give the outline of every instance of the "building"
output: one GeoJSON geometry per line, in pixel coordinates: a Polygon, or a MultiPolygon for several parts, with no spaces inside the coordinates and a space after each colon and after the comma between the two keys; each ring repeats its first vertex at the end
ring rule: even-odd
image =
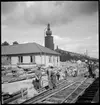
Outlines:
{"type": "Polygon", "coordinates": [[[55,51],[61,54],[60,59],[61,62],[70,61],[71,60],[75,60],[75,61],[79,60],[83,61],[88,60],[96,62],[98,62],[98,59],[87,56],[86,55],[73,52],[63,50],[58,48],[58,45],[57,48],[56,47],[55,51]]]}
{"type": "Polygon", "coordinates": [[[45,40],[45,47],[49,48],[53,50],[54,50],[54,49],[53,36],[50,35],[52,35],[52,31],[50,29],[50,24],[48,24],[46,33],[45,40]]]}
{"type": "Polygon", "coordinates": [[[24,44],[18,44],[6,46],[2,46],[1,52],[2,56],[2,63],[3,65],[5,61],[6,63],[8,60],[9,64],[15,65],[28,64],[35,64],[33,63],[39,64],[43,64],[48,65],[46,64],[51,63],[55,66],[58,66],[60,63],[60,54],[55,51],[48,48],[42,46],[36,43],[28,43],[24,44]]]}
{"type": "Polygon", "coordinates": [[[83,55],[77,53],[66,51],[58,48],[56,49],[55,50],[55,51],[61,54],[60,59],[61,62],[64,62],[74,60],[80,60],[84,58],[83,55]]]}

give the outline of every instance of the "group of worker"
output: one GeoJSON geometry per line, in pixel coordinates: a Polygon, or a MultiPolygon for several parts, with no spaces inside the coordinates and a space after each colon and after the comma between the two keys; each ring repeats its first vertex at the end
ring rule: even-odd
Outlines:
{"type": "MultiPolygon", "coordinates": [[[[57,84],[59,81],[61,77],[62,72],[58,71],[60,70],[56,71],[55,71],[53,66],[51,66],[46,70],[46,74],[48,78],[48,83],[49,89],[55,89],[57,85],[57,84]]],[[[41,80],[42,76],[41,67],[38,67],[38,68],[35,73],[35,78],[32,83],[33,84],[35,89],[37,90],[41,88],[42,87],[41,84],[41,80]]],[[[95,78],[95,74],[93,72],[94,66],[91,62],[87,61],[89,62],[86,62],[88,70],[89,76],[87,77],[90,77],[95,78]]],[[[68,75],[68,71],[66,69],[64,72],[64,79],[67,79],[68,75]]],[[[77,76],[77,72],[75,72],[75,76],[77,76]]]]}
{"type": "MultiPolygon", "coordinates": [[[[49,89],[55,89],[57,85],[57,83],[58,83],[60,78],[60,74],[59,71],[55,72],[53,68],[53,66],[51,66],[47,69],[49,70],[46,70],[46,74],[48,78],[48,83],[49,89]]],[[[35,73],[35,78],[32,82],[32,84],[33,84],[35,89],[37,90],[41,88],[42,87],[41,84],[42,73],[41,72],[41,67],[38,67],[38,68],[35,73]]]]}

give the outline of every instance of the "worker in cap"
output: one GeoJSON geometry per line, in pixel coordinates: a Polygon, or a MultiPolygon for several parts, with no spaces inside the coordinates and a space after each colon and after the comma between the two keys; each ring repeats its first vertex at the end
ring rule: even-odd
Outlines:
{"type": "Polygon", "coordinates": [[[52,88],[55,89],[56,87],[56,82],[57,84],[56,77],[56,73],[53,71],[51,71],[51,80],[52,88]]]}
{"type": "Polygon", "coordinates": [[[47,71],[48,79],[49,88],[51,89],[55,88],[56,79],[56,75],[53,74],[55,74],[53,70],[53,66],[50,66],[47,71]]]}
{"type": "Polygon", "coordinates": [[[92,69],[92,65],[90,61],[88,63],[88,67],[89,77],[95,78],[94,77],[93,70],[92,69]]]}
{"type": "Polygon", "coordinates": [[[59,83],[60,75],[59,71],[57,71],[56,75],[57,79],[57,83],[58,81],[59,83]]]}
{"type": "Polygon", "coordinates": [[[35,89],[38,90],[39,86],[38,88],[38,84],[36,80],[36,76],[32,81],[32,83],[35,89]]]}
{"type": "Polygon", "coordinates": [[[66,80],[68,75],[67,70],[64,71],[65,75],[65,78],[66,80]]]}
{"type": "Polygon", "coordinates": [[[35,76],[36,80],[35,80],[37,84],[38,89],[42,88],[41,87],[41,77],[42,79],[41,67],[37,67],[39,68],[35,71],[35,76]]]}

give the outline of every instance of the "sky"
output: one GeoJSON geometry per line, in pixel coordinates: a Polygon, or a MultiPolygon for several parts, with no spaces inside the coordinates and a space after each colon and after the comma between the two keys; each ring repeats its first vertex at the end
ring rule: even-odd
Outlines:
{"type": "Polygon", "coordinates": [[[84,54],[87,50],[89,56],[97,58],[99,57],[99,40],[98,21],[98,2],[96,1],[29,1],[25,1],[23,2],[1,2],[1,42],[2,44],[5,40],[6,41],[10,44],[11,44],[15,41],[16,41],[20,44],[22,43],[35,42],[44,46],[44,37],[46,29],[48,23],[50,23],[50,27],[52,31],[52,35],[54,39],[55,49],[58,44],[58,48],[59,48],[63,50],[74,52],[84,54]]]}

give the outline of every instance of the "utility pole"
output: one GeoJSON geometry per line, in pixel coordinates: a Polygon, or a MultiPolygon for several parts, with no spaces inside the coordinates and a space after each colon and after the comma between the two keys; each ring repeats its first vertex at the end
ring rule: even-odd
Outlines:
{"type": "Polygon", "coordinates": [[[47,26],[44,30],[44,47],[45,45],[45,31],[47,28],[47,26]]]}
{"type": "MultiPolygon", "coordinates": [[[[45,31],[47,28],[47,26],[44,30],[44,46],[45,48],[45,32],[47,31],[45,31]]],[[[45,56],[45,66],[46,64],[46,54],[45,56]]]]}

